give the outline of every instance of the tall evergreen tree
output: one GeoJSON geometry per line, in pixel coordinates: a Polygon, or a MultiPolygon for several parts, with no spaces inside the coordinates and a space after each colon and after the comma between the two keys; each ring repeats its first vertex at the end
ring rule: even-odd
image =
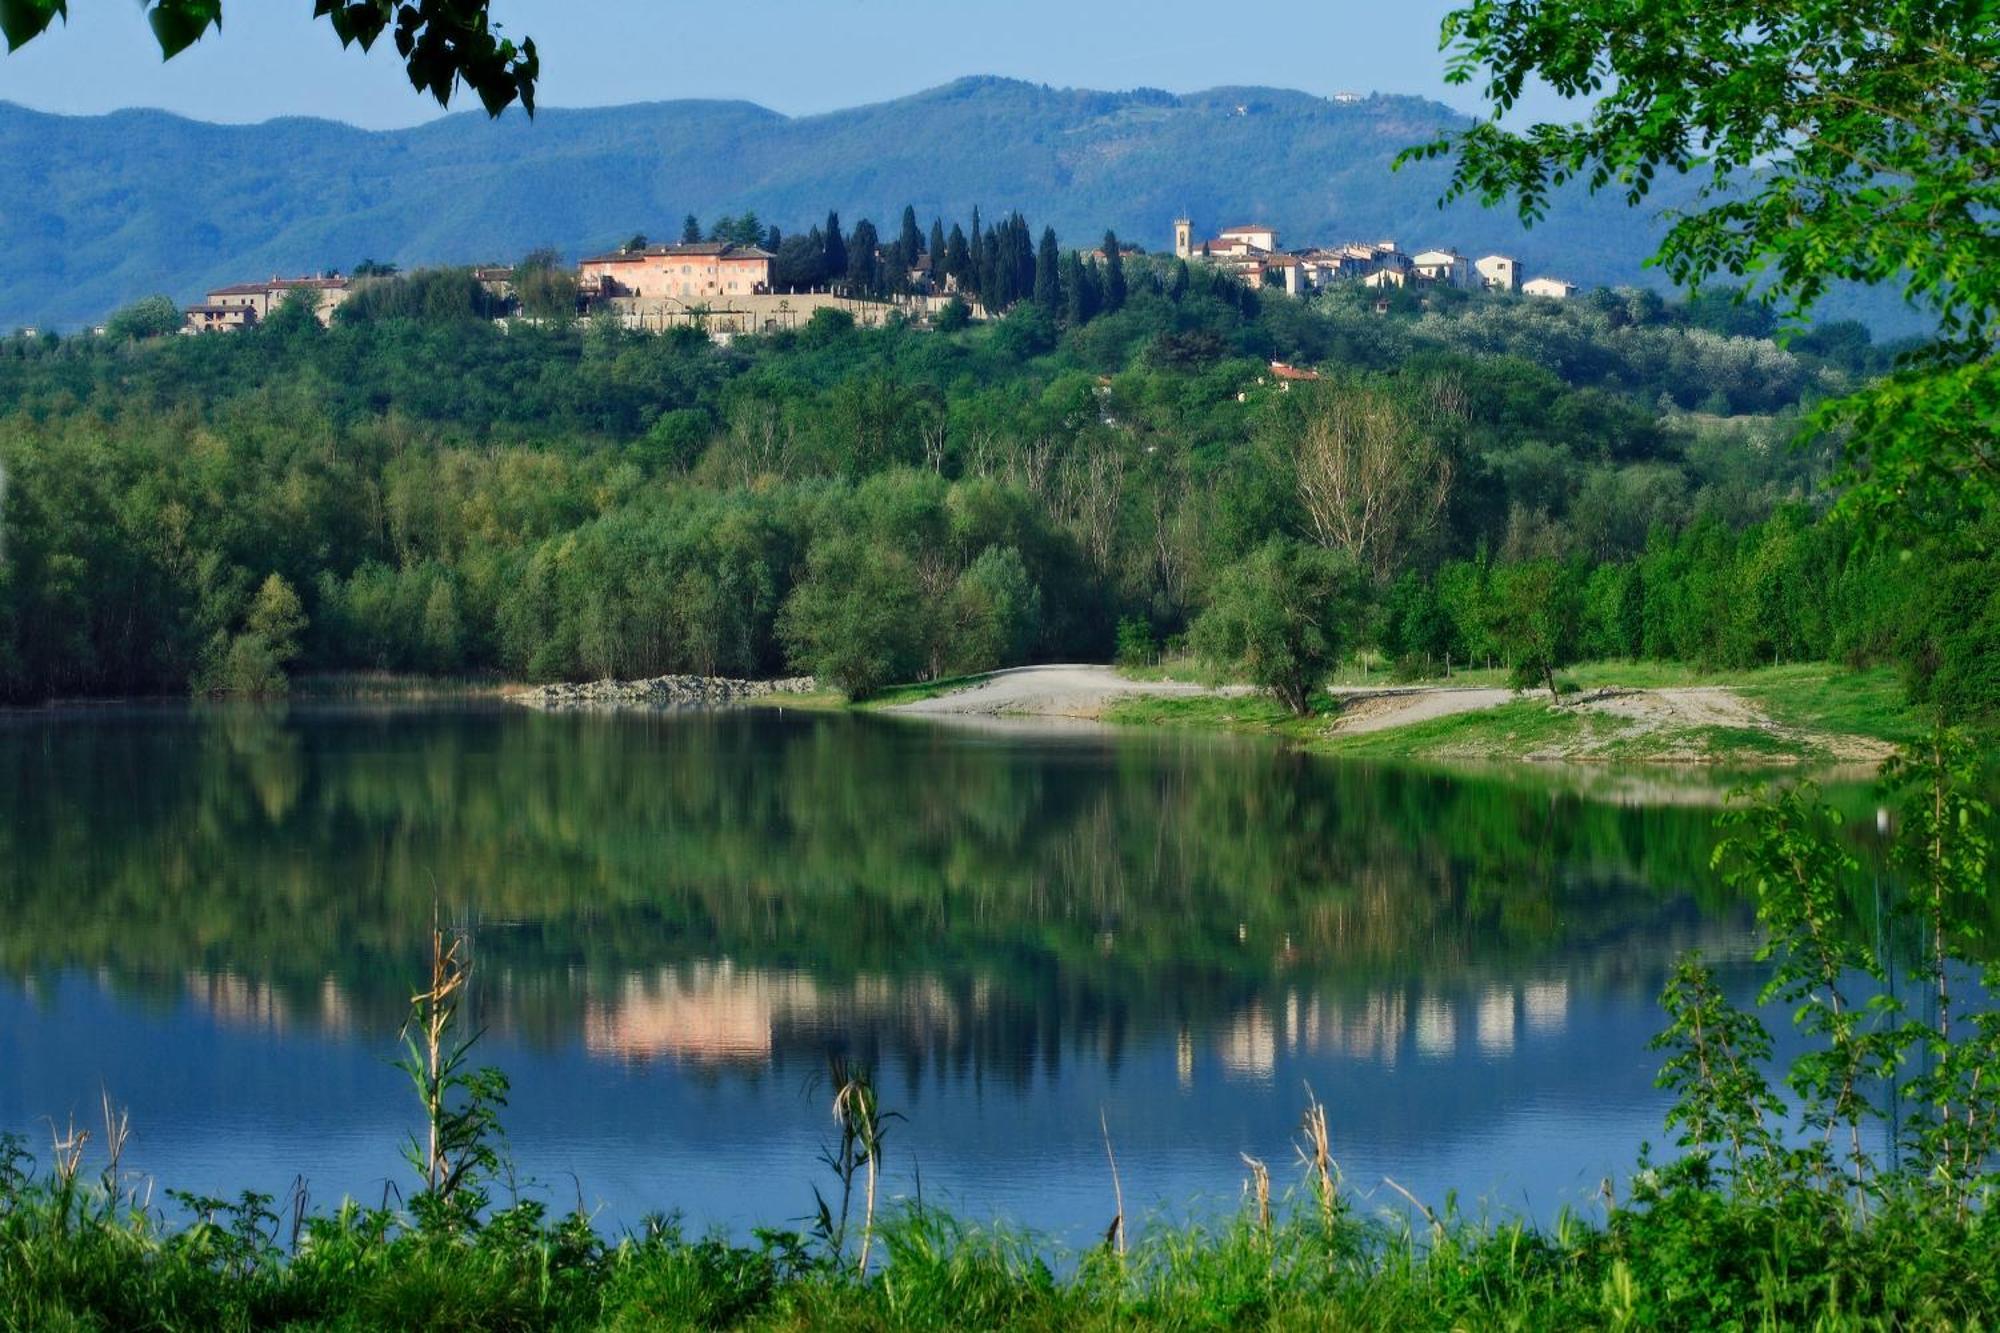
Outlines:
{"type": "Polygon", "coordinates": [[[978,291],[990,311],[1004,310],[1011,301],[1011,293],[1002,287],[1002,267],[999,261],[999,245],[996,229],[986,232],[980,242],[977,256],[978,291]]]}
{"type": "Polygon", "coordinates": [[[905,273],[915,265],[922,250],[922,236],[917,223],[913,206],[906,205],[903,212],[897,247],[898,268],[905,273]]]}
{"type": "Polygon", "coordinates": [[[1186,294],[1189,286],[1190,278],[1189,267],[1185,259],[1176,261],[1167,294],[1172,301],[1179,303],[1186,294]]]}
{"type": "Polygon", "coordinates": [[[940,218],[934,218],[930,230],[925,254],[929,256],[934,281],[941,284],[943,279],[943,267],[946,250],[946,242],[940,218]]]}
{"type": "Polygon", "coordinates": [[[970,252],[966,235],[960,226],[955,221],[945,247],[945,273],[956,282],[960,290],[975,291],[970,252]]]}
{"type": "Polygon", "coordinates": [[[1032,296],[1035,282],[1035,250],[1034,239],[1024,216],[1017,212],[1009,219],[1009,260],[1011,265],[1014,297],[1017,301],[1032,296]]]}
{"type": "Polygon", "coordinates": [[[829,211],[824,228],[824,255],[822,267],[823,280],[829,283],[839,283],[846,279],[849,261],[845,237],[836,211],[829,211]]]}
{"type": "Polygon", "coordinates": [[[771,266],[771,279],[774,289],[795,291],[817,287],[823,283],[824,242],[816,227],[805,234],[783,238],[771,266]]]}
{"type": "Polygon", "coordinates": [[[878,254],[879,238],[874,224],[869,219],[861,219],[856,224],[846,246],[848,257],[847,277],[851,293],[858,295],[879,295],[882,287],[882,273],[878,254]]]}
{"type": "Polygon", "coordinates": [[[1060,313],[1061,289],[1058,271],[1060,256],[1057,239],[1052,227],[1044,227],[1037,255],[1033,295],[1035,302],[1053,316],[1060,313]]]}
{"type": "Polygon", "coordinates": [[[692,244],[701,241],[702,233],[699,221],[695,214],[689,212],[684,219],[681,238],[683,244],[692,244]]]}
{"type": "Polygon", "coordinates": [[[783,238],[780,228],[776,224],[772,224],[768,229],[762,242],[762,248],[775,254],[782,244],[783,238]]]}
{"type": "Polygon", "coordinates": [[[987,287],[986,280],[990,274],[986,238],[983,234],[979,209],[975,204],[972,214],[970,232],[968,239],[968,259],[965,273],[961,277],[961,281],[980,297],[991,308],[991,302],[987,300],[987,287]]]}
{"type": "Polygon", "coordinates": [[[1092,295],[1089,270],[1075,250],[1063,255],[1060,278],[1063,297],[1062,319],[1072,328],[1080,327],[1089,320],[1093,312],[1091,299],[1092,295]]]}
{"type": "Polygon", "coordinates": [[[1107,229],[1103,242],[1105,258],[1104,285],[1104,310],[1109,313],[1119,310],[1125,303],[1127,296],[1127,286],[1118,239],[1114,231],[1107,229]]]}

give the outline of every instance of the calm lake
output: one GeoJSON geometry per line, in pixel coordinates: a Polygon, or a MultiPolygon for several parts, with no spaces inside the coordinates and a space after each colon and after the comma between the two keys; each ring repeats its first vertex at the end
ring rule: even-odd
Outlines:
{"type": "Polygon", "coordinates": [[[817,1155],[832,1133],[824,1069],[835,1051],[875,1069],[889,1128],[886,1188],[1081,1242],[1102,1233],[1114,1210],[1102,1115],[1133,1217],[1233,1205],[1250,1153],[1288,1183],[1307,1084],[1326,1102],[1347,1184],[1390,1206],[1387,1176],[1426,1200],[1547,1216],[1630,1167],[1641,1139],[1664,1142],[1653,1052],[1659,988],[1679,951],[1701,946],[1740,995],[1753,991],[1751,918],[1707,874],[1713,807],[1681,800],[1585,799],[1545,776],[1450,776],[1318,759],[1247,740],[1089,730],[1008,732],[830,713],[543,715],[473,704],[450,708],[129,709],[0,717],[0,1123],[46,1155],[49,1119],[96,1123],[101,1089],[132,1113],[127,1164],[178,1190],[283,1193],[303,1175],[316,1202],[377,1201],[409,1179],[399,1154],[416,1106],[392,1060],[409,995],[425,971],[432,904],[472,933],[482,1056],[513,1080],[505,1125],[523,1186],[566,1208],[580,1197],[610,1228],[678,1209],[694,1228],[794,1224],[833,1181],[817,1155]]]}

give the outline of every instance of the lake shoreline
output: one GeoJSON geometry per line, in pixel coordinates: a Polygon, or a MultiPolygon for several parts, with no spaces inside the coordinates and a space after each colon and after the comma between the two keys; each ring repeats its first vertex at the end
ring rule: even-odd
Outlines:
{"type": "Polygon", "coordinates": [[[1552,702],[1535,694],[1486,685],[1337,685],[1321,696],[1325,703],[1308,717],[1294,716],[1267,694],[1244,687],[1134,677],[1105,666],[1073,664],[996,672],[916,697],[862,705],[891,714],[934,718],[1066,718],[1126,727],[1186,728],[1269,735],[1321,754],[1441,762],[1505,762],[1730,768],[1833,763],[1873,767],[1894,751],[1893,739],[1830,726],[1811,708],[1801,706],[1793,680],[1777,695],[1772,684],[1639,686],[1603,684],[1552,702]]]}
{"type": "MultiPolygon", "coordinates": [[[[1833,765],[1872,771],[1917,729],[1889,673],[1804,666],[1741,673],[1710,683],[1637,671],[1624,684],[1618,664],[1586,666],[1560,703],[1474,678],[1463,683],[1332,684],[1318,696],[1313,714],[1296,717],[1263,690],[1088,663],[1044,664],[896,686],[858,701],[809,676],[762,680],[687,675],[532,684],[497,675],[459,678],[372,671],[318,673],[293,680],[291,693],[254,703],[487,701],[546,712],[599,712],[751,707],[865,712],[944,723],[1093,725],[1123,729],[1196,730],[1262,736],[1330,756],[1457,765],[1490,763],[1726,769],[1833,765]]],[[[185,704],[188,695],[65,698],[0,708],[1,716],[185,704]]]]}

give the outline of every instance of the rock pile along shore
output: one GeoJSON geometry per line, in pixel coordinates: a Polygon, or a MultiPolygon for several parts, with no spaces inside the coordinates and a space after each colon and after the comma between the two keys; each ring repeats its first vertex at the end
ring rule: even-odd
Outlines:
{"type": "Polygon", "coordinates": [[[673,675],[633,681],[606,680],[579,684],[561,682],[535,687],[509,696],[515,703],[546,710],[695,707],[721,705],[778,696],[811,694],[819,689],[815,677],[808,676],[773,680],[746,680],[717,677],[673,675]]]}

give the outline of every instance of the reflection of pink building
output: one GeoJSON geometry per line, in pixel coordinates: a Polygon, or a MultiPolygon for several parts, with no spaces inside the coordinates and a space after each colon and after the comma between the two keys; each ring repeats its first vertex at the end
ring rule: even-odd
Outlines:
{"type": "Polygon", "coordinates": [[[703,1063],[765,1063],[772,1054],[774,1029],[781,1015],[815,1010],[821,1002],[816,986],[804,975],[739,972],[727,961],[662,972],[649,979],[636,974],[626,977],[609,999],[589,1003],[584,1016],[584,1044],[590,1054],[634,1060],[667,1057],[703,1063]]]}
{"type": "MultiPolygon", "coordinates": [[[[821,987],[805,974],[740,969],[725,959],[625,976],[606,996],[588,999],[583,1018],[584,1047],[592,1055],[636,1061],[662,1057],[702,1064],[765,1064],[787,1043],[820,1046],[818,1034],[864,1022],[885,1025],[918,1046],[951,1040],[964,1019],[960,1006],[936,981],[917,977],[903,982],[863,975],[840,991],[821,987]]],[[[986,986],[979,984],[968,999],[973,1014],[985,1011],[986,986]]]]}
{"type": "Polygon", "coordinates": [[[231,971],[190,971],[183,977],[188,1000],[226,1027],[281,1032],[291,1031],[301,1020],[325,1033],[348,1031],[352,1022],[351,1007],[340,986],[330,974],[322,980],[316,1014],[308,1000],[304,1015],[297,1012],[294,1004],[268,981],[248,978],[231,971]]]}
{"type": "Polygon", "coordinates": [[[578,275],[580,287],[590,295],[656,298],[709,299],[734,295],[752,295],[769,289],[771,253],[760,248],[721,242],[706,242],[623,250],[581,260],[578,275]]]}

